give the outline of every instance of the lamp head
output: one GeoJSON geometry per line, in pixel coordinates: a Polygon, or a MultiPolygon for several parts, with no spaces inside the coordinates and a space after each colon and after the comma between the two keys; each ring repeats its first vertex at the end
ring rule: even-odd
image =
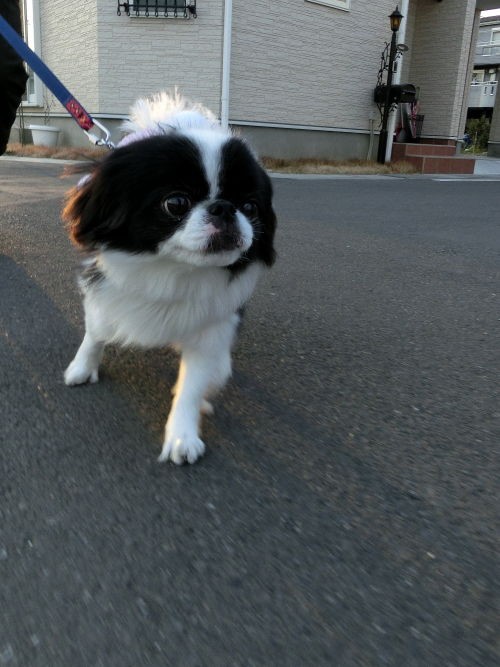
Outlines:
{"type": "Polygon", "coordinates": [[[390,18],[390,22],[391,30],[394,32],[398,32],[403,16],[399,11],[399,7],[397,6],[396,8],[389,17],[390,18]]]}

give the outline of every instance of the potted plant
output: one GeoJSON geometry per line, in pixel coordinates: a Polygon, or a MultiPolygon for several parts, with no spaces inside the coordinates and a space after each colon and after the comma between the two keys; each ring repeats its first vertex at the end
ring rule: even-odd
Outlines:
{"type": "Polygon", "coordinates": [[[32,133],[33,143],[36,145],[41,145],[53,147],[57,145],[60,130],[56,127],[49,125],[51,111],[55,103],[54,96],[48,94],[47,90],[45,90],[43,100],[43,125],[30,124],[28,127],[32,133]]]}

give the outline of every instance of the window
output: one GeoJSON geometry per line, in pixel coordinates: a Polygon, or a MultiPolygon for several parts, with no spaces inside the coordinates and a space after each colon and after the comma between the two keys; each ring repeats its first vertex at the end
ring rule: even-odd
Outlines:
{"type": "Polygon", "coordinates": [[[350,9],[351,0],[307,0],[308,2],[312,2],[318,4],[329,6],[347,11],[351,10],[350,9]]]}
{"type": "Polygon", "coordinates": [[[476,69],[473,71],[472,78],[472,85],[478,85],[482,83],[484,79],[484,70],[482,69],[476,69]]]}
{"type": "MultiPolygon", "coordinates": [[[[38,0],[22,0],[20,3],[22,18],[22,29],[24,39],[33,51],[39,54],[40,48],[40,28],[38,0]]],[[[42,85],[39,79],[34,74],[32,70],[28,67],[29,78],[26,84],[26,91],[23,97],[23,106],[42,106],[42,85]]]]}

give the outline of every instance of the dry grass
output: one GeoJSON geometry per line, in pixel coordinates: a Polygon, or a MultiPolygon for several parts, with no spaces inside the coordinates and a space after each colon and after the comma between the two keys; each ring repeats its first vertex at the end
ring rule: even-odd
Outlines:
{"type": "Polygon", "coordinates": [[[5,154],[21,157],[49,158],[73,160],[86,160],[99,158],[107,153],[108,149],[104,147],[67,147],[63,146],[54,148],[42,146],[36,146],[31,144],[9,143],[5,154]]]}
{"type": "MultiPolygon", "coordinates": [[[[382,165],[372,161],[360,160],[333,161],[314,159],[281,159],[263,157],[262,162],[269,171],[284,173],[325,174],[350,174],[359,175],[382,174],[408,174],[415,173],[413,166],[406,162],[399,162],[382,165]]],[[[52,148],[30,144],[10,143],[7,148],[6,155],[25,157],[49,158],[73,160],[85,160],[99,158],[107,153],[109,149],[102,147],[60,147],[52,148]]]]}
{"type": "Polygon", "coordinates": [[[314,159],[299,159],[291,160],[271,158],[263,158],[262,161],[265,167],[270,171],[285,173],[324,174],[357,174],[361,175],[380,174],[391,174],[398,173],[407,174],[415,173],[415,169],[411,164],[402,161],[383,165],[376,162],[364,160],[355,160],[333,161],[314,159]]]}

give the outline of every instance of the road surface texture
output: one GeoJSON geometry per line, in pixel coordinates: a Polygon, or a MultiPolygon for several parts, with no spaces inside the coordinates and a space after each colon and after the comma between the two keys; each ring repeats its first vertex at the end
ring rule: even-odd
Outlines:
{"type": "Polygon", "coordinates": [[[83,336],[82,311],[75,278],[80,256],[70,245],[59,217],[63,192],[75,179],[60,181],[60,165],[1,160],[0,177],[0,666],[83,667],[181,666],[492,667],[499,665],[499,478],[498,329],[500,184],[494,179],[361,178],[275,179],[279,259],[250,303],[234,357],[234,375],[203,429],[208,454],[193,467],[157,463],[177,362],[173,352],[106,350],[99,385],[67,389],[61,376],[83,336]]]}

